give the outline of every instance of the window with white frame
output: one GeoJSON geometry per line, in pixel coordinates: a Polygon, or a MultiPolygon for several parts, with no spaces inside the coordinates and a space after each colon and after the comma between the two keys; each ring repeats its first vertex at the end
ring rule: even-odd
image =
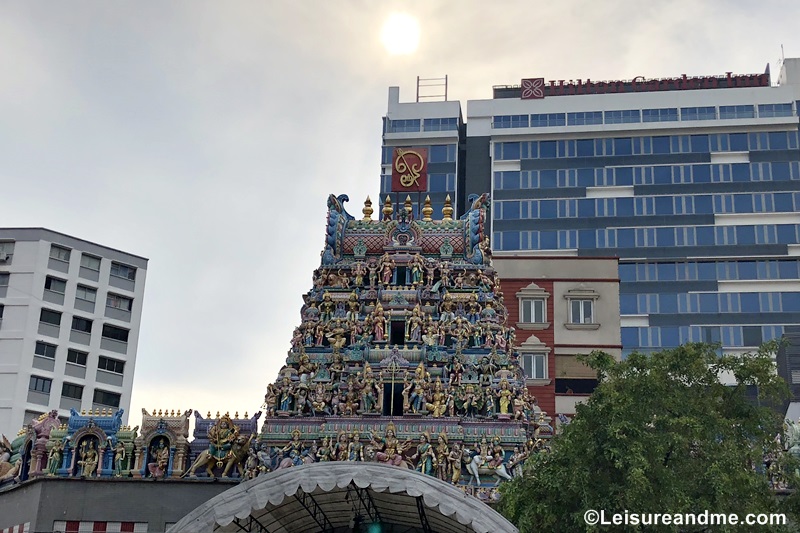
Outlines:
{"type": "Polygon", "coordinates": [[[544,323],[547,321],[546,310],[546,298],[524,298],[520,300],[520,321],[524,323],[544,323]]]}
{"type": "Polygon", "coordinates": [[[579,286],[566,292],[564,296],[567,300],[567,321],[565,325],[568,329],[596,329],[600,326],[596,315],[595,304],[600,295],[593,289],[587,287],[581,283],[579,286]]]}
{"type": "Polygon", "coordinates": [[[532,330],[543,329],[549,326],[547,308],[547,303],[550,293],[533,282],[515,294],[519,302],[519,315],[517,326],[522,329],[532,330]]]}
{"type": "Polygon", "coordinates": [[[523,369],[526,379],[547,379],[547,355],[544,353],[523,353],[521,356],[523,369]]]}
{"type": "Polygon", "coordinates": [[[593,306],[594,308],[594,300],[590,299],[570,299],[570,322],[574,324],[590,324],[594,323],[593,306]]]}

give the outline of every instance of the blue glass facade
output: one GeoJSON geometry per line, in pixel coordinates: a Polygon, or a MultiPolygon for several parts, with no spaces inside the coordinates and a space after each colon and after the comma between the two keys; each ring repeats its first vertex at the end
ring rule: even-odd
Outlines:
{"type": "MultiPolygon", "coordinates": [[[[633,350],[652,350],[693,341],[719,342],[727,349],[747,348],[781,335],[786,325],[800,324],[800,260],[789,255],[800,248],[800,191],[800,137],[797,130],[775,129],[771,131],[706,133],[678,135],[638,135],[573,139],[493,142],[493,162],[519,162],[519,170],[493,171],[493,247],[497,250],[575,250],[578,256],[620,256],[622,339],[625,355],[633,350]]],[[[794,112],[791,103],[705,107],[604,111],[604,124],[787,116],[794,112]]],[[[584,125],[600,119],[596,113],[567,113],[567,125],[584,125]]]]}

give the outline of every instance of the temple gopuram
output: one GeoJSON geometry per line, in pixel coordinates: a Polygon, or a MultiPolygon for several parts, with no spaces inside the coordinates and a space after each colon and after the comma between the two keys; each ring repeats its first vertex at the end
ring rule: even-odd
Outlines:
{"type": "Polygon", "coordinates": [[[358,221],[343,208],[348,197],[329,195],[324,249],[302,306],[285,363],[274,382],[268,384],[261,410],[252,415],[175,410],[142,410],[142,426],[123,426],[122,411],[73,412],[65,424],[54,411],[32,421],[11,441],[0,441],[0,504],[8,511],[1,526],[66,531],[211,531],[324,532],[379,531],[372,525],[412,532],[516,532],[516,528],[488,506],[500,499],[499,484],[522,474],[526,457],[548,450],[554,429],[527,389],[503,295],[486,234],[488,195],[471,198],[471,209],[457,220],[448,197],[439,220],[433,220],[429,199],[415,220],[410,198],[395,208],[388,197],[377,220],[368,197],[358,221]],[[126,501],[134,514],[112,505],[85,514],[81,502],[102,497],[109,501],[126,501]],[[192,412],[195,418],[192,440],[189,436],[192,412]]]}
{"type": "Polygon", "coordinates": [[[525,457],[546,446],[553,432],[549,419],[529,394],[515,347],[515,331],[506,324],[507,313],[500,281],[493,267],[486,227],[488,195],[471,198],[471,207],[461,219],[454,219],[449,199],[445,204],[441,220],[433,220],[430,201],[426,199],[420,220],[413,220],[411,198],[395,209],[387,196],[380,219],[374,219],[369,197],[359,221],[343,208],[348,196],[329,195],[325,247],[300,313],[300,324],[295,328],[286,362],[275,382],[268,385],[263,406],[265,418],[257,443],[260,470],[275,470],[312,462],[339,461],[372,461],[413,469],[453,484],[487,502],[498,499],[497,482],[521,474],[525,457]]]}

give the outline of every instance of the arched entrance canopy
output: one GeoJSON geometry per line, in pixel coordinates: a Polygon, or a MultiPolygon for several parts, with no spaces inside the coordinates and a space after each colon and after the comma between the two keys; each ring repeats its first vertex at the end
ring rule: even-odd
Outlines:
{"type": "Polygon", "coordinates": [[[494,510],[474,497],[436,478],[414,471],[377,463],[341,462],[324,462],[278,470],[240,484],[204,503],[170,528],[168,532],[201,533],[216,531],[255,531],[273,533],[305,533],[311,531],[334,533],[352,531],[353,522],[365,524],[380,523],[382,527],[373,529],[382,533],[396,532],[477,533],[518,533],[517,528],[494,510]]]}

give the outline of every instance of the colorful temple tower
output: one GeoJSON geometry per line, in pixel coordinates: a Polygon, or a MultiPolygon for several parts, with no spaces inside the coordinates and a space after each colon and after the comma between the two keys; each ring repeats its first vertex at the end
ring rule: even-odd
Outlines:
{"type": "Polygon", "coordinates": [[[420,220],[412,219],[411,198],[395,209],[387,196],[379,221],[374,218],[369,197],[358,221],[343,208],[348,196],[329,196],[325,244],[320,267],[313,273],[313,286],[304,296],[300,325],[294,331],[287,360],[276,381],[268,385],[264,403],[265,421],[258,439],[258,465],[262,471],[285,468],[314,461],[377,461],[417,469],[463,488],[487,501],[496,498],[495,481],[519,474],[526,456],[544,446],[553,433],[549,418],[538,409],[535,398],[529,395],[516,352],[514,330],[506,325],[507,314],[500,282],[492,266],[489,240],[484,231],[489,196],[471,197],[471,207],[461,219],[454,219],[449,198],[445,204],[441,220],[432,220],[431,202],[426,199],[420,220]]]}

